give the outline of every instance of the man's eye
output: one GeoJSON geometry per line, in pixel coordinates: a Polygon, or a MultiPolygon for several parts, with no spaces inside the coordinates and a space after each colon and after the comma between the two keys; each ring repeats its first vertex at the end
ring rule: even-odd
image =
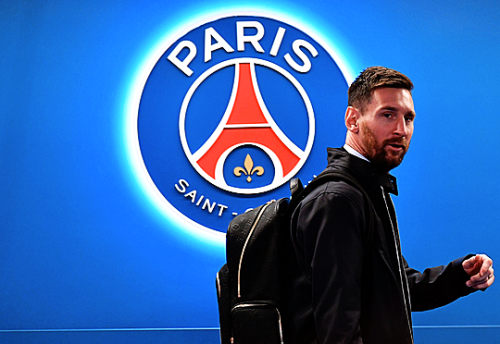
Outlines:
{"type": "Polygon", "coordinates": [[[405,120],[408,122],[412,122],[414,118],[412,116],[408,116],[404,118],[406,119],[405,120]]]}
{"type": "Polygon", "coordinates": [[[391,118],[392,116],[392,114],[390,113],[385,113],[383,116],[387,118],[391,118]]]}

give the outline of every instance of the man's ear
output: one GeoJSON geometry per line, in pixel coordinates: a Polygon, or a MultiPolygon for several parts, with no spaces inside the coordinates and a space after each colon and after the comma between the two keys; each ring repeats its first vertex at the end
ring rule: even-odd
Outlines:
{"type": "Polygon", "coordinates": [[[353,133],[358,133],[359,131],[359,124],[360,112],[355,108],[351,106],[350,106],[346,109],[345,118],[345,124],[348,130],[353,133]]]}

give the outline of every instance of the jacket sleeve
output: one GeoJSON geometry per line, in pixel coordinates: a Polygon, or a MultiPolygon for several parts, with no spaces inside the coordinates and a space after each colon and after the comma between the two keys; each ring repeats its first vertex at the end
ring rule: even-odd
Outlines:
{"type": "Polygon", "coordinates": [[[332,192],[320,194],[312,200],[302,206],[298,220],[297,241],[303,243],[303,250],[312,286],[312,301],[314,320],[319,344],[324,343],[361,343],[361,337],[359,324],[361,311],[361,271],[363,258],[362,231],[364,221],[360,210],[348,196],[332,192]]]}
{"type": "Polygon", "coordinates": [[[414,269],[408,267],[406,260],[404,259],[405,269],[408,279],[410,290],[412,307],[412,311],[423,311],[437,308],[448,304],[463,296],[470,294],[476,290],[466,286],[466,281],[470,278],[464,270],[462,266],[462,262],[474,255],[467,255],[467,256],[456,259],[447,265],[425,269],[422,273],[414,269]]]}

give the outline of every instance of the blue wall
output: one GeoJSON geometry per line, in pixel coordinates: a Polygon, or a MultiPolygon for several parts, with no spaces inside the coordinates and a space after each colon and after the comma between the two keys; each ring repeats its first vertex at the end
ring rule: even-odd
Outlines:
{"type": "MultiPolygon", "coordinates": [[[[215,273],[224,261],[224,248],[178,234],[180,224],[165,218],[143,193],[129,163],[124,126],[131,83],[144,58],[157,41],[189,20],[232,8],[261,10],[284,14],[314,28],[340,49],[354,74],[371,65],[384,65],[404,72],[415,82],[416,129],[409,155],[394,172],[399,181],[400,197],[395,197],[405,257],[415,268],[438,265],[470,252],[484,252],[499,259],[498,200],[500,185],[495,175],[500,166],[498,129],[500,122],[497,104],[500,92],[496,79],[500,73],[500,4],[495,2],[415,1],[406,3],[391,0],[380,3],[369,1],[252,1],[252,8],[242,1],[136,1],[3,1],[0,7],[0,342],[10,343],[188,343],[217,343],[218,316],[214,286],[215,273]]],[[[500,337],[500,297],[496,286],[483,293],[477,293],[441,309],[414,315],[416,343],[446,342],[467,343],[480,336],[500,337]]]]}

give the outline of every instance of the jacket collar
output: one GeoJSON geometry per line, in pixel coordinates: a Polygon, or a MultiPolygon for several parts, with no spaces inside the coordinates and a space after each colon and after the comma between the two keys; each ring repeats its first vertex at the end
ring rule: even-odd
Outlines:
{"type": "Polygon", "coordinates": [[[381,186],[387,191],[397,196],[398,192],[396,178],[388,173],[377,171],[376,167],[372,164],[347,152],[344,148],[327,148],[328,156],[328,168],[334,168],[339,167],[348,169],[353,175],[359,181],[363,184],[366,183],[376,183],[381,186]]]}

